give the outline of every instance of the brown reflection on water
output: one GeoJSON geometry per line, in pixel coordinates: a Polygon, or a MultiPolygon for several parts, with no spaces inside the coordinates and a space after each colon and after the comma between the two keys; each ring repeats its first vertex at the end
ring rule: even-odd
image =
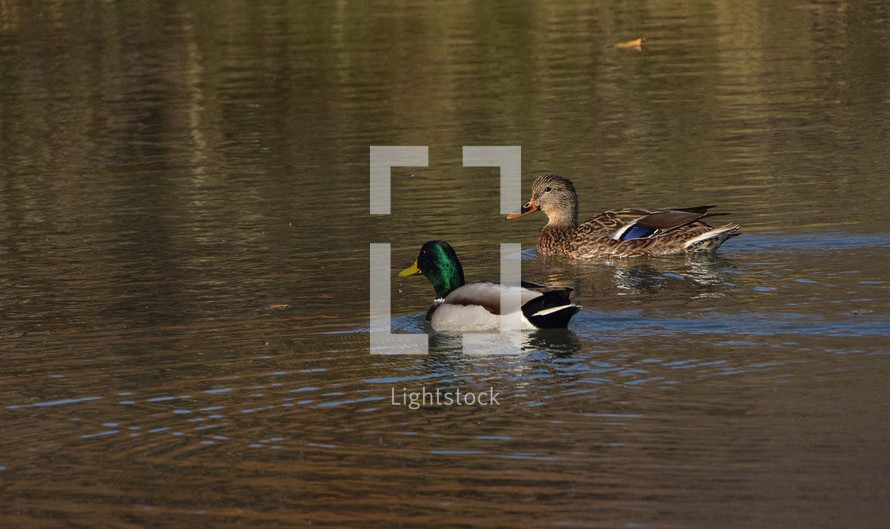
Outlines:
{"type": "Polygon", "coordinates": [[[356,526],[838,527],[881,526],[888,514],[887,401],[888,215],[888,7],[883,1],[677,4],[670,2],[568,2],[510,6],[472,2],[406,5],[396,2],[314,4],[282,0],[263,3],[0,2],[0,417],[0,527],[191,527],[356,526]],[[580,263],[521,254],[527,279],[571,286],[584,308],[567,331],[529,333],[521,356],[464,357],[457,336],[433,335],[428,358],[374,357],[368,354],[368,243],[392,243],[394,330],[426,333],[423,314],[433,294],[429,283],[395,278],[425,240],[443,238],[456,246],[471,280],[497,278],[499,242],[533,244],[544,218],[505,223],[499,209],[496,169],[462,167],[462,145],[521,145],[525,194],[535,174],[550,169],[574,178],[584,217],[608,208],[716,204],[746,231],[714,258],[580,263]],[[393,170],[393,215],[368,215],[368,146],[429,145],[431,166],[393,170]],[[391,394],[425,387],[501,392],[500,407],[407,407],[392,405],[391,394]],[[644,35],[643,53],[613,46],[644,35]]]}
{"type": "MultiPolygon", "coordinates": [[[[55,519],[85,513],[111,524],[120,518],[148,524],[164,519],[233,526],[305,521],[386,526],[394,515],[418,522],[472,519],[490,526],[521,518],[540,525],[571,519],[580,524],[631,519],[654,523],[663,518],[724,522],[796,521],[805,505],[832,520],[843,520],[847,502],[858,497],[848,492],[826,499],[821,494],[830,484],[809,478],[829,470],[838,484],[880,478],[863,465],[859,447],[881,460],[874,443],[887,434],[880,412],[865,401],[879,397],[879,374],[865,372],[839,357],[820,367],[808,359],[795,367],[768,365],[776,356],[743,347],[711,346],[699,339],[692,350],[665,347],[664,339],[651,335],[634,348],[615,342],[562,360],[433,358],[419,362],[405,359],[369,360],[368,354],[348,353],[340,359],[274,346],[265,355],[248,358],[249,345],[199,366],[181,362],[164,378],[149,380],[127,392],[97,394],[97,400],[5,410],[8,417],[20,417],[11,431],[21,448],[4,452],[28,457],[29,465],[10,464],[6,470],[17,491],[17,504],[55,519]],[[390,387],[453,384],[457,379],[463,388],[481,388],[493,383],[503,395],[503,409],[467,408],[408,410],[389,404],[390,387]],[[821,386],[855,382],[862,390],[854,404],[868,410],[852,424],[836,398],[827,399],[821,386]],[[746,508],[745,501],[756,501],[761,509],[746,508]]],[[[27,523],[30,518],[21,513],[6,520],[27,523]]],[[[338,340],[319,344],[335,351],[338,340]]],[[[868,509],[858,519],[874,519],[868,509]]]]}

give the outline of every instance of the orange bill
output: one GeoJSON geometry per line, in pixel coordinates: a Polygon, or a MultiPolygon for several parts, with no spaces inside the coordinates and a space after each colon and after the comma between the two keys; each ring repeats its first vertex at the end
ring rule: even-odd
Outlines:
{"type": "Polygon", "coordinates": [[[522,206],[519,213],[514,213],[508,214],[505,218],[505,220],[510,220],[522,217],[535,212],[539,209],[537,205],[533,200],[530,200],[522,206]]]}

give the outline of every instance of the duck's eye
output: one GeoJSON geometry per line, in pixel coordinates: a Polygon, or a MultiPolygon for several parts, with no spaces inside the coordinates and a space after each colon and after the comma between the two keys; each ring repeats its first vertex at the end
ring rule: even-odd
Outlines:
{"type": "Polygon", "coordinates": [[[544,192],[549,192],[553,189],[549,186],[547,186],[544,188],[544,192]]]}

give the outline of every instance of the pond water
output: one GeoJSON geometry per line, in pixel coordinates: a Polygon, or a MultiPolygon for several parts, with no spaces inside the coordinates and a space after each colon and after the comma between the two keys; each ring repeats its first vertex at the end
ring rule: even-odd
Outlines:
{"type": "Polygon", "coordinates": [[[890,5],[882,0],[753,2],[577,1],[544,3],[302,2],[24,2],[0,2],[0,416],[0,527],[777,527],[880,527],[890,515],[890,207],[890,5]],[[456,247],[470,280],[499,276],[499,243],[521,243],[524,278],[571,286],[582,309],[565,331],[527,333],[521,355],[464,356],[459,336],[431,335],[428,357],[369,355],[369,243],[391,243],[393,330],[406,333],[429,332],[423,317],[434,292],[425,279],[396,277],[428,239],[446,239],[456,247]],[[522,148],[523,199],[536,175],[553,170],[575,180],[584,217],[609,208],[715,204],[745,231],[712,257],[577,262],[536,256],[533,247],[544,217],[502,221],[497,169],[462,167],[463,145],[516,145],[522,148]],[[373,145],[429,145],[429,166],[393,169],[392,215],[369,215],[369,148],[373,145]],[[497,405],[408,407],[408,397],[424,389],[497,395],[497,405]],[[614,46],[644,35],[642,50],[614,46]]]}

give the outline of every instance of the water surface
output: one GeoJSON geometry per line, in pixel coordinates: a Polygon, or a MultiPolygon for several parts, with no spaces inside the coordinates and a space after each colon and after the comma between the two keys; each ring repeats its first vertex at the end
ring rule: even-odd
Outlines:
{"type": "Polygon", "coordinates": [[[806,527],[879,527],[890,514],[890,403],[886,391],[890,337],[890,193],[886,184],[890,162],[890,10],[884,2],[760,2],[743,6],[720,0],[698,4],[594,2],[512,5],[489,4],[236,2],[217,5],[120,1],[91,4],[5,2],[0,8],[0,340],[0,415],[0,527],[806,527]],[[528,333],[520,355],[463,356],[458,336],[432,335],[429,357],[370,356],[368,346],[369,243],[391,243],[393,330],[427,333],[423,316],[433,291],[423,278],[397,279],[426,239],[448,239],[460,253],[469,279],[497,278],[499,243],[521,242],[523,273],[530,280],[573,286],[582,309],[567,331],[528,333]],[[554,170],[575,180],[584,216],[609,208],[716,204],[745,230],[714,257],[583,262],[538,257],[532,248],[543,217],[503,222],[496,169],[462,167],[462,145],[520,145],[525,193],[538,173],[554,170]],[[367,212],[370,145],[429,145],[430,166],[394,169],[392,216],[372,216],[367,212]],[[392,398],[424,389],[498,393],[499,406],[427,406],[412,411],[392,398]],[[642,52],[613,46],[639,36],[647,38],[642,52]]]}

